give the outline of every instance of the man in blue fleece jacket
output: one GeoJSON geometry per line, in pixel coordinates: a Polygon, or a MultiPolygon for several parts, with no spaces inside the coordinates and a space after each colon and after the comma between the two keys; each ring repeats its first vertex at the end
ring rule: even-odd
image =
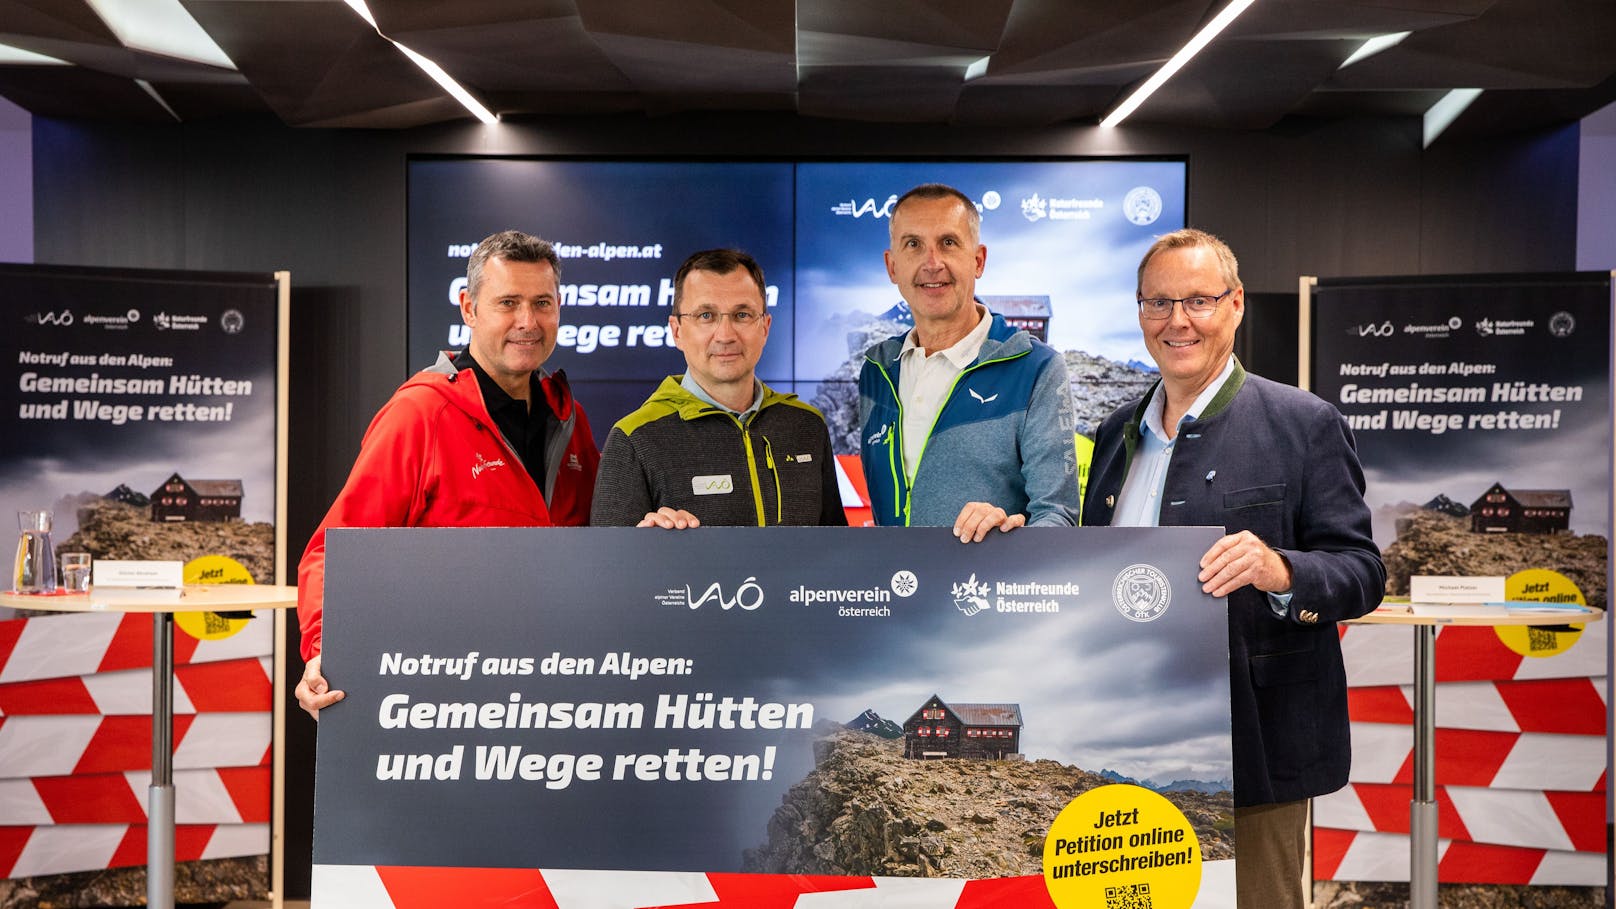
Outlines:
{"type": "Polygon", "coordinates": [[[870,348],[860,376],[861,458],[877,525],[951,526],[962,542],[981,541],[993,527],[1005,532],[1026,524],[1071,526],[1078,523],[1079,504],[1074,439],[1075,416],[1064,359],[1059,353],[986,309],[974,296],[975,281],[983,274],[987,250],[980,242],[980,215],[973,202],[956,188],[926,183],[905,193],[891,210],[890,245],[884,255],[889,276],[910,308],[915,328],[870,348]]]}

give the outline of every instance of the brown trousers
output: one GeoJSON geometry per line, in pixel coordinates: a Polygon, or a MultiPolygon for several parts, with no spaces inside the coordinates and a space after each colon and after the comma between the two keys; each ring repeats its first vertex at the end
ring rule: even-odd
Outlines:
{"type": "Polygon", "coordinates": [[[1307,882],[1310,876],[1306,874],[1308,799],[1235,809],[1235,827],[1237,902],[1239,909],[1305,909],[1310,903],[1307,882]]]}

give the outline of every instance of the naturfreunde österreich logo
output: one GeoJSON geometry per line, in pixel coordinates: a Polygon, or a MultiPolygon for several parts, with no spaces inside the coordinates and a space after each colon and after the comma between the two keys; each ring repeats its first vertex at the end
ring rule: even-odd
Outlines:
{"type": "Polygon", "coordinates": [[[1171,601],[1171,587],[1166,575],[1153,565],[1138,563],[1124,568],[1116,577],[1112,590],[1113,602],[1120,613],[1131,621],[1140,622],[1153,621],[1165,612],[1171,601]]]}
{"type": "Polygon", "coordinates": [[[1076,582],[1040,582],[999,580],[991,583],[985,580],[979,582],[974,572],[967,580],[954,583],[950,590],[954,606],[966,616],[974,616],[985,611],[1004,613],[1060,613],[1063,599],[1077,597],[1081,590],[1076,582]]]}

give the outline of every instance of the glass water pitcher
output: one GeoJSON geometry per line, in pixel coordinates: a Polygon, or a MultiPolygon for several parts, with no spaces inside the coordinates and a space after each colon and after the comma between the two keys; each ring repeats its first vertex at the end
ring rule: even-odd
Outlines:
{"type": "Polygon", "coordinates": [[[57,588],[55,557],[51,539],[52,515],[48,510],[18,511],[20,535],[14,564],[13,587],[18,593],[53,593],[57,588]]]}

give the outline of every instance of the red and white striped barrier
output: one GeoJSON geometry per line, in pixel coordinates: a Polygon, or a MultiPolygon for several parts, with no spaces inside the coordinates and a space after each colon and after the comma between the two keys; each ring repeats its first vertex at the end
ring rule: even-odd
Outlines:
{"type": "MultiPolygon", "coordinates": [[[[314,865],[312,909],[495,909],[672,909],[678,907],[709,909],[1054,909],[1042,875],[981,880],[836,876],[714,874],[694,873],[314,865]]],[[[1195,909],[1234,909],[1233,860],[1205,862],[1195,909]]]]}
{"type": "MultiPolygon", "coordinates": [[[[131,771],[123,773],[87,774],[70,776],[0,779],[0,815],[11,825],[37,826],[112,823],[143,824],[147,821],[145,800],[150,782],[150,771],[131,771]]],[[[175,771],[177,823],[184,824],[268,823],[271,776],[269,765],[175,771]]]]}
{"type": "MultiPolygon", "coordinates": [[[[1477,844],[1441,839],[1438,848],[1438,877],[1443,882],[1552,886],[1610,886],[1604,852],[1574,852],[1477,844]]],[[[1314,871],[1316,879],[1347,881],[1405,881],[1409,879],[1410,845],[1407,835],[1315,828],[1314,841],[1314,871]]]]}
{"type": "MultiPolygon", "coordinates": [[[[19,877],[145,864],[145,800],[150,781],[152,620],[148,614],[83,613],[0,621],[0,876],[19,877]]],[[[268,853],[271,790],[273,616],[263,611],[235,635],[202,642],[178,630],[175,635],[174,752],[178,861],[268,853]]]]}
{"type": "MultiPolygon", "coordinates": [[[[1440,838],[1438,877],[1443,882],[1596,886],[1609,885],[1606,857],[1607,719],[1605,633],[1601,624],[1594,624],[1571,648],[1551,657],[1525,657],[1506,646],[1491,627],[1440,627],[1436,641],[1436,729],[1434,753],[1440,838]]],[[[1408,881],[1410,805],[1413,775],[1412,640],[1410,628],[1394,626],[1345,626],[1340,633],[1348,674],[1353,756],[1348,787],[1314,801],[1314,877],[1321,880],[1408,881]]]]}
{"type": "MultiPolygon", "coordinates": [[[[1493,628],[1476,626],[1447,626],[1438,629],[1434,652],[1437,682],[1518,680],[1555,678],[1602,677],[1608,673],[1603,645],[1606,622],[1589,623],[1581,639],[1567,650],[1553,657],[1527,657],[1513,651],[1500,640],[1493,628]]],[[[1413,640],[1411,627],[1390,625],[1352,625],[1339,628],[1349,687],[1413,684],[1413,640]]]]}
{"type": "MultiPolygon", "coordinates": [[[[74,824],[32,827],[0,827],[0,875],[16,878],[146,864],[147,831],[145,825],[97,824],[74,824]]],[[[178,862],[266,854],[270,836],[268,824],[211,825],[180,825],[175,830],[175,857],[178,862]]]]}

